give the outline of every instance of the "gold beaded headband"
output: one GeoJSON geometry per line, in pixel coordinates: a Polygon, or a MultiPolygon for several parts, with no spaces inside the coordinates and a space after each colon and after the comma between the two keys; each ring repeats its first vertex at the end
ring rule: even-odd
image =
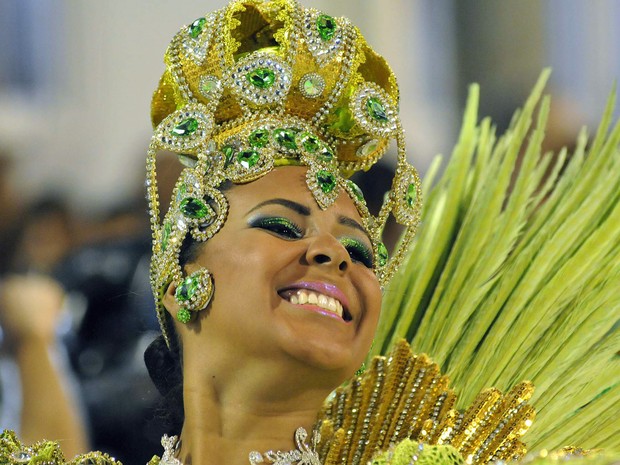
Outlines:
{"type": "Polygon", "coordinates": [[[219,231],[226,219],[228,204],[220,189],[222,182],[245,183],[258,179],[278,165],[299,164],[308,167],[306,182],[321,209],[329,208],[343,189],[353,199],[373,244],[374,270],[382,286],[386,285],[398,266],[419,222],[421,191],[417,172],[406,160],[404,137],[398,114],[398,89],[395,78],[387,63],[368,46],[358,29],[345,18],[334,18],[313,9],[306,9],[293,0],[234,0],[226,7],[194,21],[176,34],[165,53],[166,68],[152,101],[152,120],[155,128],[147,158],[147,188],[153,237],[151,280],[164,337],[169,342],[161,298],[170,282],[184,279],[178,256],[181,245],[188,232],[196,241],[206,241],[219,231]],[[391,140],[395,140],[398,152],[396,170],[392,186],[377,217],[369,213],[360,189],[347,177],[359,170],[368,170],[386,151],[391,140]],[[177,182],[168,212],[161,222],[156,177],[156,154],[162,150],[174,152],[186,167],[177,182]],[[402,239],[391,259],[381,240],[382,231],[390,215],[406,229],[402,239]]]}

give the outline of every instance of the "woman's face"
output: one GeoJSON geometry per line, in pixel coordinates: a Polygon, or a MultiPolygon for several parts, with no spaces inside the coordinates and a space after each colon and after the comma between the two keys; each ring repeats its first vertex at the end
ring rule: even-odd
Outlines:
{"type": "MultiPolygon", "coordinates": [[[[280,358],[336,373],[345,379],[358,368],[369,350],[380,312],[381,294],[377,279],[372,269],[373,260],[371,243],[361,224],[361,220],[353,201],[343,191],[332,206],[323,211],[317,205],[305,182],[306,167],[281,167],[251,183],[235,186],[226,192],[230,207],[228,218],[221,230],[202,246],[196,262],[185,267],[188,273],[203,267],[210,270],[214,277],[215,291],[210,307],[184,327],[179,327],[185,351],[188,344],[199,344],[200,352],[209,354],[211,369],[215,360],[235,358],[237,364],[257,358],[275,360],[280,358]]],[[[174,312],[170,289],[164,303],[174,312]]]]}

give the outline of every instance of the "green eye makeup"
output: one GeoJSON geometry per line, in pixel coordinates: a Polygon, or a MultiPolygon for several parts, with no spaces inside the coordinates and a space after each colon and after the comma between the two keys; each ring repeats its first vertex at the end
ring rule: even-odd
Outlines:
{"type": "Polygon", "coordinates": [[[343,237],[338,239],[348,252],[351,258],[355,262],[359,262],[368,268],[372,268],[374,263],[372,251],[369,247],[359,240],[348,237],[343,237]]]}
{"type": "Polygon", "coordinates": [[[303,230],[296,224],[287,218],[281,217],[259,217],[255,219],[252,219],[249,223],[250,227],[264,229],[276,235],[286,239],[299,239],[303,237],[303,230]]]}

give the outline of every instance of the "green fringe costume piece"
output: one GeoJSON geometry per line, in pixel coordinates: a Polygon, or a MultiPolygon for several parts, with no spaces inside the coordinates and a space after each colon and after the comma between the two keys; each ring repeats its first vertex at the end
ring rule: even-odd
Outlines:
{"type": "Polygon", "coordinates": [[[574,153],[542,154],[541,149],[549,108],[549,98],[540,96],[549,73],[544,72],[522,110],[516,113],[506,134],[498,138],[489,118],[477,122],[478,86],[471,87],[459,141],[441,177],[434,183],[441,161],[437,158],[424,182],[425,203],[422,224],[407,258],[385,292],[382,315],[372,354],[385,353],[400,337],[409,340],[415,353],[428,353],[450,378],[459,399],[458,407],[466,407],[481,389],[494,386],[503,391],[527,378],[537,387],[531,403],[538,413],[530,432],[523,437],[529,450],[552,449],[574,444],[586,448],[602,447],[620,450],[619,418],[620,394],[620,150],[620,125],[610,126],[615,95],[613,91],[595,137],[589,142],[585,129],[580,132],[574,153]]]}

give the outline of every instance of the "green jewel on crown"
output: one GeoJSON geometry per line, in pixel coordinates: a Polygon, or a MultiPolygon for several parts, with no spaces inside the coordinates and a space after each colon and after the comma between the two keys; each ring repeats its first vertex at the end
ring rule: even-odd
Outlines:
{"type": "Polygon", "coordinates": [[[365,203],[365,200],[364,195],[360,187],[354,182],[350,180],[346,180],[347,185],[349,186],[351,191],[353,192],[355,196],[360,202],[365,203]]]}
{"type": "Polygon", "coordinates": [[[374,119],[379,122],[384,123],[388,121],[388,119],[384,105],[375,97],[372,97],[367,100],[366,105],[366,109],[369,115],[374,119]]]}
{"type": "Polygon", "coordinates": [[[233,68],[228,69],[228,75],[224,81],[233,84],[233,91],[242,102],[260,106],[283,102],[287,97],[291,82],[292,73],[290,65],[283,59],[276,55],[265,52],[254,52],[239,59],[233,68]]]}
{"type": "Polygon", "coordinates": [[[334,161],[335,157],[332,151],[327,147],[323,146],[319,151],[317,158],[321,161],[325,163],[330,163],[334,161]]]}
{"type": "Polygon", "coordinates": [[[316,177],[319,186],[323,192],[323,193],[327,194],[331,193],[334,189],[336,187],[337,183],[335,175],[326,170],[319,170],[316,177]]]}
{"type": "Polygon", "coordinates": [[[416,204],[417,200],[417,189],[415,183],[410,183],[407,188],[407,190],[405,196],[405,200],[409,208],[414,208],[416,204]]]}
{"type": "Polygon", "coordinates": [[[206,23],[206,18],[202,17],[197,19],[189,26],[189,35],[192,39],[196,39],[203,31],[204,27],[206,23]]]}
{"type": "Polygon", "coordinates": [[[180,207],[181,212],[187,217],[193,219],[203,219],[209,216],[209,209],[208,205],[201,200],[196,198],[191,197],[187,197],[181,202],[180,207]]]}
{"type": "Polygon", "coordinates": [[[182,137],[186,137],[192,135],[197,131],[198,127],[198,122],[195,118],[191,117],[185,119],[175,126],[172,130],[173,135],[182,137]]]}
{"type": "Polygon", "coordinates": [[[262,148],[266,146],[269,142],[269,130],[260,128],[261,129],[254,130],[250,135],[248,139],[251,146],[255,148],[262,148]]]}
{"type": "Polygon", "coordinates": [[[278,144],[286,149],[291,150],[297,150],[298,147],[295,141],[295,137],[296,133],[294,129],[289,129],[279,128],[274,130],[274,138],[278,144]]]}
{"type": "Polygon", "coordinates": [[[171,224],[168,220],[164,225],[161,243],[162,251],[166,251],[171,232],[172,232],[172,226],[171,224]]]}
{"type": "Polygon", "coordinates": [[[322,14],[317,17],[316,24],[319,35],[323,41],[327,41],[331,40],[336,32],[337,26],[336,22],[333,17],[325,14],[322,14]]]}
{"type": "Polygon", "coordinates": [[[256,87],[262,89],[266,89],[272,86],[275,82],[276,78],[275,73],[271,69],[267,68],[259,68],[247,74],[246,76],[249,82],[256,87]]]}
{"type": "Polygon", "coordinates": [[[387,264],[389,256],[387,248],[383,243],[384,242],[380,242],[377,247],[377,262],[379,267],[383,267],[387,264]]]}
{"type": "Polygon", "coordinates": [[[300,140],[303,147],[306,151],[310,153],[314,153],[318,151],[322,146],[320,139],[310,132],[305,131],[300,134],[300,140]]]}
{"type": "Polygon", "coordinates": [[[237,155],[237,160],[241,166],[247,169],[254,167],[258,162],[260,158],[260,152],[253,150],[246,150],[240,151],[237,155]]]}

